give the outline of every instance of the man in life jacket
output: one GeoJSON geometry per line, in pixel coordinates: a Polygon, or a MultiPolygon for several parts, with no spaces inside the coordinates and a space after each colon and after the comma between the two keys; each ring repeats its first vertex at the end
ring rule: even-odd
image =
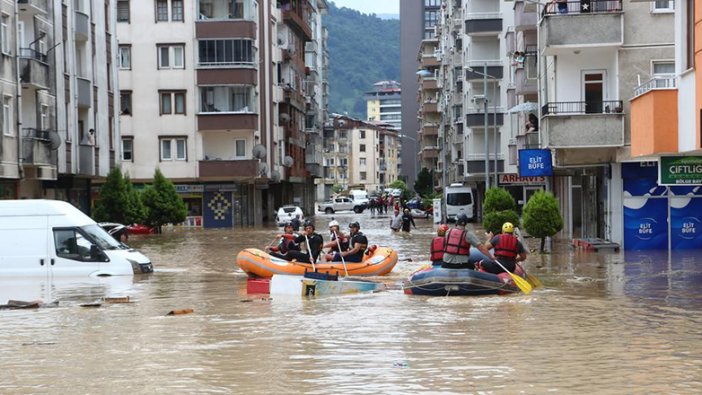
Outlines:
{"type": "Polygon", "coordinates": [[[456,219],[456,225],[445,233],[443,251],[444,251],[442,267],[452,269],[475,269],[474,263],[470,262],[470,250],[471,246],[475,246],[480,251],[487,256],[491,256],[489,252],[470,228],[466,229],[468,222],[468,217],[464,214],[459,214],[456,219]]]}
{"type": "Polygon", "coordinates": [[[341,247],[341,251],[347,250],[349,246],[349,242],[348,237],[341,232],[339,222],[335,220],[331,220],[329,224],[330,237],[330,241],[324,244],[323,249],[327,249],[333,252],[339,252],[339,246],[341,247]]]}
{"type": "Polygon", "coordinates": [[[430,258],[433,266],[440,266],[443,262],[445,235],[448,229],[448,225],[444,224],[440,224],[437,229],[437,236],[433,238],[430,247],[430,258]]]}
{"type": "MultiPolygon", "coordinates": [[[[505,222],[502,227],[502,233],[491,238],[486,244],[486,248],[490,249],[494,248],[494,256],[505,268],[511,272],[515,272],[517,262],[526,260],[527,250],[513,233],[515,228],[511,222],[505,222]]],[[[496,274],[504,272],[503,268],[493,262],[485,261],[481,264],[484,271],[496,274]]]]}
{"type": "Polygon", "coordinates": [[[292,224],[290,222],[286,222],[283,227],[284,233],[277,237],[278,241],[277,245],[272,247],[268,248],[269,252],[277,252],[281,254],[284,254],[291,250],[300,250],[299,246],[293,240],[298,236],[294,233],[292,224]]]}
{"type": "Polygon", "coordinates": [[[313,223],[309,221],[305,221],[303,225],[303,231],[301,235],[297,236],[294,240],[300,247],[300,251],[291,250],[284,254],[283,259],[290,260],[295,260],[302,263],[306,263],[314,261],[316,263],[322,249],[323,239],[321,235],[315,232],[315,227],[313,223]]]}
{"type": "Polygon", "coordinates": [[[357,222],[353,222],[349,224],[350,232],[349,250],[338,252],[333,255],[333,258],[330,254],[327,259],[336,262],[341,262],[343,257],[344,262],[362,262],[364,253],[369,244],[366,236],[360,232],[360,224],[357,222]]]}

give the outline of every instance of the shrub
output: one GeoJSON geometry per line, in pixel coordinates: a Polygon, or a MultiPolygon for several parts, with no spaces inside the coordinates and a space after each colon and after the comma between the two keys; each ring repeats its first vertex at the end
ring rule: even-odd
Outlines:
{"type": "Polygon", "coordinates": [[[541,238],[541,246],[540,250],[544,252],[545,238],[552,236],[559,232],[563,227],[563,220],[560,213],[557,200],[552,193],[541,190],[537,192],[532,196],[524,207],[523,214],[523,225],[527,232],[534,237],[541,238]]]}
{"type": "Polygon", "coordinates": [[[484,215],[483,224],[486,232],[492,232],[493,234],[497,234],[501,232],[502,226],[505,222],[511,222],[515,227],[519,226],[520,219],[517,213],[513,210],[505,210],[501,211],[495,211],[488,213],[484,215]]]}

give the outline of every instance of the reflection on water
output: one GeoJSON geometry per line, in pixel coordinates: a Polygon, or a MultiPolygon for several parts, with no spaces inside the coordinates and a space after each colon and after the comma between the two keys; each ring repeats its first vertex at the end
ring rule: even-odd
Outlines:
{"type": "MultiPolygon", "coordinates": [[[[669,265],[666,254],[592,253],[570,249],[564,242],[553,255],[531,255],[526,268],[547,286],[527,296],[429,297],[404,295],[397,284],[426,262],[433,229],[427,221],[417,220],[418,229],[408,235],[388,232],[389,217],[374,218],[367,214],[333,216],[343,225],[358,218],[371,243],[397,248],[401,259],[392,274],[381,278],[392,290],[382,293],[309,299],[246,294],[246,275],[236,267],[235,256],[242,247],[265,247],[273,238],[275,228],[255,229],[179,231],[129,240],[154,261],[155,273],[147,277],[97,279],[93,282],[43,286],[61,303],[54,309],[0,311],[0,393],[9,393],[416,393],[420,392],[463,393],[698,393],[702,388],[701,258],[694,254],[676,255],[669,265]],[[135,303],[107,305],[94,309],[82,308],[79,304],[106,296],[129,295],[135,303]],[[193,315],[165,316],[169,310],[193,307],[193,315]]],[[[320,215],[315,219],[321,234],[332,216],[320,215]]],[[[1,298],[22,299],[6,292],[10,285],[2,284],[1,298]]],[[[18,284],[16,293],[32,286],[18,284]]]]}

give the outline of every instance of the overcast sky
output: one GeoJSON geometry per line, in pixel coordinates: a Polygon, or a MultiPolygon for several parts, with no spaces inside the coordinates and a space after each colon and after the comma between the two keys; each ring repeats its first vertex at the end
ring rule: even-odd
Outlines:
{"type": "Polygon", "coordinates": [[[363,13],[370,14],[374,13],[377,14],[399,14],[399,0],[330,0],[335,3],[337,7],[345,7],[357,10],[363,13]]]}

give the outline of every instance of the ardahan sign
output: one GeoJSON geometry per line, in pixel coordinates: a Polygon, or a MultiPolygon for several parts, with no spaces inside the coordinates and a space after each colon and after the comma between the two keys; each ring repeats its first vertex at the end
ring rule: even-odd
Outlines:
{"type": "Polygon", "coordinates": [[[503,185],[545,185],[546,181],[546,176],[540,176],[522,177],[517,174],[499,174],[498,179],[498,184],[503,185]]]}

